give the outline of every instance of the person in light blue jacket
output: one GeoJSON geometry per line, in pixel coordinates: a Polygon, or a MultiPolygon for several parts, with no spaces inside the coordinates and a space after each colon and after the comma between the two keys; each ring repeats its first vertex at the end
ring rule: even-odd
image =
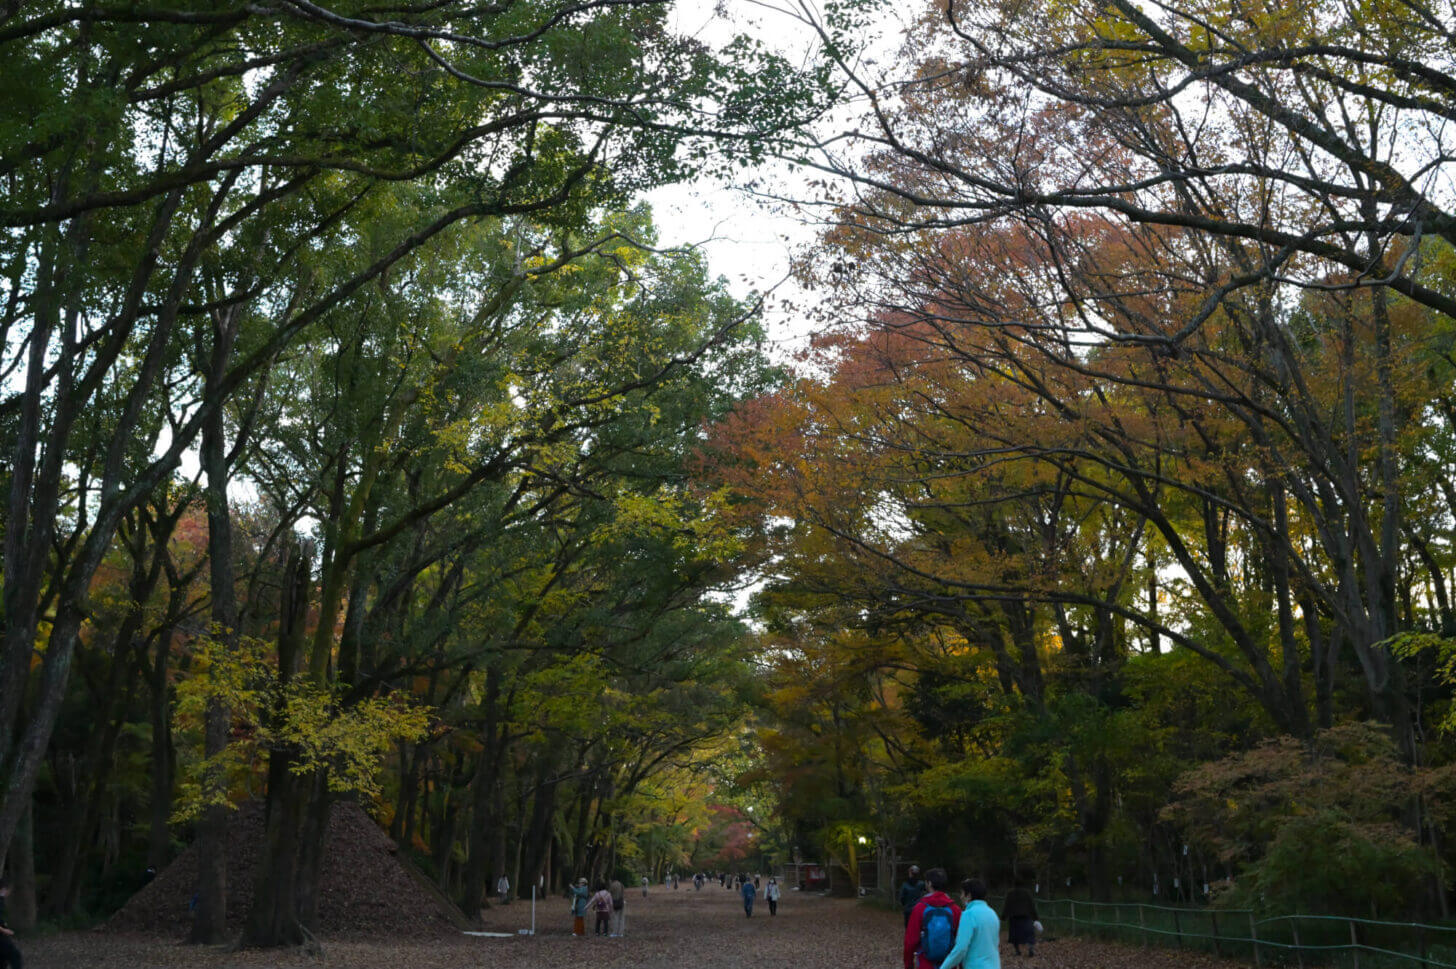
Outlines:
{"type": "Polygon", "coordinates": [[[962,885],[968,901],[959,921],[955,945],[940,965],[940,969],[1000,969],[999,945],[1000,931],[1000,918],[986,902],[987,890],[983,882],[975,879],[969,879],[962,885]]]}

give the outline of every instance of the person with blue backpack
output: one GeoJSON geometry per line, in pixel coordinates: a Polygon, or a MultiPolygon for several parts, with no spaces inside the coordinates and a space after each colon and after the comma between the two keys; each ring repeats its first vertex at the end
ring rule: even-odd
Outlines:
{"type": "Polygon", "coordinates": [[[959,922],[954,946],[936,969],[1000,969],[999,945],[1000,933],[1000,917],[986,902],[987,890],[984,883],[976,879],[967,879],[963,887],[968,902],[959,922]]]}
{"type": "Polygon", "coordinates": [[[953,951],[962,910],[946,893],[948,879],[944,869],[934,868],[924,873],[930,891],[915,903],[906,926],[903,947],[904,969],[939,969],[942,963],[953,951]]]}

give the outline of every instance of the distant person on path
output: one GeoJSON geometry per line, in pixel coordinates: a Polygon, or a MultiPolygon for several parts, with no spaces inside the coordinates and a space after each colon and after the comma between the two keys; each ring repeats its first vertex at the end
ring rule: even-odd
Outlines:
{"type": "Polygon", "coordinates": [[[775,877],[770,876],[765,891],[765,895],[771,916],[776,915],[777,905],[780,895],[780,889],[775,877]]]}
{"type": "Polygon", "coordinates": [[[571,890],[571,913],[573,917],[573,934],[578,937],[585,937],[585,916],[591,894],[587,886],[587,879],[583,877],[579,879],[571,890]]]}
{"type": "Polygon", "coordinates": [[[8,926],[8,914],[6,910],[6,902],[11,890],[9,877],[0,877],[0,961],[7,965],[12,969],[22,969],[23,961],[21,953],[14,941],[15,932],[8,926]]]}
{"type": "Polygon", "coordinates": [[[649,877],[645,875],[641,879],[641,889],[643,898],[648,897],[649,877]]]}
{"type": "Polygon", "coordinates": [[[497,883],[496,887],[499,903],[503,905],[507,903],[510,887],[508,877],[503,873],[497,883]]]}
{"type": "Polygon", "coordinates": [[[903,944],[903,969],[940,969],[941,963],[953,950],[962,909],[946,894],[947,876],[943,869],[933,868],[926,875],[930,891],[913,904],[906,927],[903,944]]]}
{"type": "Polygon", "coordinates": [[[1033,895],[1018,881],[1006,897],[1001,916],[1008,921],[1008,940],[1016,954],[1020,957],[1022,944],[1027,946],[1027,956],[1034,956],[1034,948],[1036,940],[1035,923],[1038,917],[1033,895]]]}
{"type": "Polygon", "coordinates": [[[898,898],[904,917],[905,924],[908,928],[911,913],[915,905],[926,893],[926,883],[921,877],[921,872],[918,866],[912,864],[907,873],[907,878],[900,888],[898,898]]]}
{"type": "Polygon", "coordinates": [[[612,916],[611,937],[620,937],[624,935],[625,915],[625,888],[622,882],[614,878],[608,885],[608,889],[612,903],[612,916]]]}
{"type": "Polygon", "coordinates": [[[751,917],[755,895],[756,891],[752,882],[745,877],[742,881],[741,891],[745,912],[747,917],[751,917]]]}
{"type": "Polygon", "coordinates": [[[612,899],[606,882],[599,880],[596,884],[596,890],[591,899],[591,908],[595,916],[594,935],[607,937],[610,933],[610,924],[612,908],[612,899]]]}
{"type": "Polygon", "coordinates": [[[939,965],[939,969],[1000,969],[999,945],[1000,918],[986,902],[987,891],[983,882],[969,878],[962,886],[969,901],[959,922],[954,947],[939,965]]]}

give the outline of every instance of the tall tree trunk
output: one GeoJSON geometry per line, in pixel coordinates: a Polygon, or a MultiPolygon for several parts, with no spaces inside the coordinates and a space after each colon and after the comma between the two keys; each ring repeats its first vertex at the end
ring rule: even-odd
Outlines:
{"type": "MultiPolygon", "coordinates": [[[[264,947],[299,944],[303,941],[296,894],[299,845],[308,800],[305,780],[291,772],[293,759],[289,751],[276,747],[269,755],[264,844],[257,871],[253,901],[244,926],[242,945],[264,947]]],[[[278,641],[278,678],[283,688],[297,675],[305,636],[305,626],[312,584],[310,554],[296,544],[289,549],[284,569],[278,641]]],[[[283,711],[274,709],[271,716],[281,716],[283,711]]]]}
{"type": "Polygon", "coordinates": [[[38,907],[34,844],[34,811],[32,806],[23,811],[9,855],[12,890],[9,900],[8,914],[10,927],[18,931],[28,931],[36,926],[38,919],[38,907]]]}
{"type": "MultiPolygon", "coordinates": [[[[63,826],[72,836],[65,840],[59,860],[53,869],[53,879],[47,907],[56,914],[72,913],[79,908],[85,873],[90,859],[89,850],[97,844],[103,803],[106,799],[115,761],[115,749],[136,694],[140,671],[132,661],[133,650],[129,644],[116,643],[104,695],[99,699],[103,709],[98,718],[105,725],[91,735],[78,772],[80,787],[63,826]]],[[[130,641],[140,623],[140,610],[136,622],[124,621],[120,636],[130,641]]]]}
{"type": "Polygon", "coordinates": [[[307,788],[308,795],[299,842],[299,854],[296,876],[297,882],[295,893],[298,921],[306,929],[316,932],[318,925],[318,907],[322,872],[328,849],[328,831],[333,803],[324,772],[320,771],[313,775],[307,788]]]}
{"type": "Polygon", "coordinates": [[[544,874],[551,883],[551,873],[547,871],[549,845],[551,840],[551,822],[555,809],[555,795],[559,780],[554,777],[554,769],[546,757],[541,757],[535,773],[532,795],[530,820],[523,835],[525,850],[525,862],[522,867],[522,873],[533,881],[544,874]]]}
{"type": "Polygon", "coordinates": [[[243,930],[242,945],[253,947],[270,947],[301,944],[304,940],[300,925],[296,892],[299,851],[298,841],[303,825],[305,811],[304,780],[290,773],[291,758],[282,751],[274,751],[270,757],[265,835],[252,904],[243,930]]]}
{"type": "Polygon", "coordinates": [[[501,674],[496,663],[487,668],[483,702],[485,722],[483,744],[472,785],[471,821],[461,909],[473,920],[484,906],[488,879],[494,872],[489,844],[492,840],[492,829],[500,826],[500,817],[491,810],[500,780],[498,775],[499,755],[497,744],[501,674]]]}
{"type": "MultiPolygon", "coordinates": [[[[203,426],[200,451],[201,465],[206,477],[206,495],[212,631],[231,651],[237,644],[237,613],[230,504],[227,492],[229,473],[223,407],[215,406],[203,426]]],[[[230,811],[223,803],[206,806],[198,829],[196,903],[189,941],[213,945],[223,940],[227,932],[226,863],[225,845],[230,811]]],[[[205,397],[212,398],[227,369],[240,318],[240,306],[213,313],[213,336],[205,397]]],[[[220,757],[228,743],[229,713],[220,701],[210,699],[205,713],[204,752],[209,761],[220,757]]],[[[220,800],[225,779],[220,770],[207,770],[203,775],[209,801],[220,800]]]]}
{"type": "Polygon", "coordinates": [[[170,692],[167,675],[170,652],[170,631],[164,631],[158,636],[157,655],[148,672],[150,692],[148,711],[151,728],[150,749],[150,784],[147,864],[159,872],[170,859],[171,845],[169,825],[172,809],[172,780],[174,773],[174,749],[171,731],[170,692]]]}

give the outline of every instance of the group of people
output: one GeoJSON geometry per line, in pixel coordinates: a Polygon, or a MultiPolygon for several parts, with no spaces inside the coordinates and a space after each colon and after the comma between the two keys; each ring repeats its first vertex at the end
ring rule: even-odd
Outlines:
{"type": "MultiPolygon", "coordinates": [[[[755,875],[751,879],[745,875],[737,878],[742,898],[746,917],[752,917],[754,902],[758,891],[760,876],[755,875]]],[[[770,876],[763,890],[765,899],[769,907],[770,915],[776,915],[778,903],[780,896],[780,887],[775,877],[770,876]]]]}
{"type": "Polygon", "coordinates": [[[1027,956],[1034,956],[1038,923],[1034,897],[1019,884],[1008,893],[1000,915],[988,905],[986,884],[975,878],[963,881],[960,903],[950,897],[946,872],[938,867],[927,871],[922,880],[919,868],[912,865],[898,895],[905,917],[903,948],[904,969],[1000,969],[1000,935],[1002,918],[1008,922],[1008,940],[1018,957],[1025,945],[1027,956]]]}
{"type": "MultiPolygon", "coordinates": [[[[591,888],[586,877],[581,877],[568,889],[574,936],[585,937],[588,912],[594,916],[594,935],[615,938],[625,935],[625,888],[619,880],[600,880],[591,888]]],[[[751,917],[761,883],[761,875],[718,875],[725,888],[737,887],[741,894],[746,917],[751,917]]],[[[762,887],[763,896],[768,905],[770,915],[776,915],[781,891],[777,878],[770,876],[762,887]]],[[[509,887],[503,875],[497,887],[502,903],[506,900],[509,887]]],[[[711,875],[699,874],[694,877],[695,888],[701,888],[711,875]]],[[[644,876],[641,884],[643,896],[647,897],[648,879],[644,876]]],[[[676,876],[670,874],[664,883],[676,887],[676,876]]]]}
{"type": "Polygon", "coordinates": [[[598,880],[593,892],[588,886],[588,880],[583,877],[578,879],[570,891],[571,911],[573,918],[573,934],[578,937],[586,936],[585,921],[588,910],[595,916],[594,935],[616,938],[625,935],[625,888],[619,880],[598,880]]]}

